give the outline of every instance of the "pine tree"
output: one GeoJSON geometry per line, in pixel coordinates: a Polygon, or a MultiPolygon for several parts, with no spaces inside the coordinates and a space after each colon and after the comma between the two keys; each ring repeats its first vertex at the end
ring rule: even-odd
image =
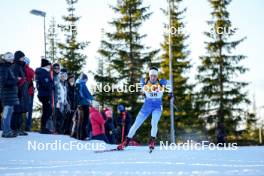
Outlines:
{"type": "Polygon", "coordinates": [[[56,63],[58,60],[58,43],[57,45],[58,41],[57,36],[58,36],[57,32],[56,28],[57,29],[55,18],[53,17],[50,23],[47,36],[48,41],[48,45],[47,58],[53,62],[51,63],[56,63]]]}
{"type": "Polygon", "coordinates": [[[258,124],[257,121],[258,121],[255,107],[255,99],[253,96],[253,106],[252,110],[248,110],[250,109],[248,106],[248,109],[245,114],[244,121],[245,127],[243,130],[237,131],[239,132],[239,136],[237,135],[238,137],[235,142],[239,143],[237,144],[246,145],[244,144],[249,145],[247,144],[253,145],[257,145],[259,142],[259,130],[257,124],[258,124]]]}
{"type": "MultiPolygon", "coordinates": [[[[177,120],[175,121],[177,132],[178,137],[187,132],[189,133],[193,133],[195,129],[201,128],[201,123],[197,117],[193,109],[193,100],[192,92],[193,86],[188,81],[188,71],[190,70],[191,66],[190,60],[188,58],[189,53],[188,49],[188,45],[185,44],[189,36],[184,33],[185,25],[183,21],[183,16],[187,9],[179,10],[179,6],[182,0],[171,0],[171,25],[166,24],[170,29],[164,35],[164,41],[161,46],[163,50],[161,66],[162,72],[161,77],[169,79],[169,31],[171,34],[172,54],[173,56],[172,61],[173,83],[174,97],[174,103],[177,108],[175,110],[175,115],[174,115],[177,120]]],[[[161,124],[160,131],[161,136],[165,137],[169,133],[170,117],[170,108],[168,99],[170,98],[165,94],[163,104],[163,116],[167,118],[161,118],[160,126],[161,124]]],[[[169,18],[169,10],[162,9],[163,13],[169,18]]]]}
{"type": "MultiPolygon", "coordinates": [[[[113,72],[112,77],[117,80],[117,83],[121,85],[127,84],[128,85],[134,85],[139,82],[140,79],[143,75],[144,68],[147,64],[151,64],[153,57],[157,54],[158,50],[150,51],[150,48],[143,45],[142,40],[147,36],[139,34],[139,29],[142,25],[144,21],[150,17],[151,13],[148,13],[149,7],[144,7],[141,0],[118,0],[116,6],[110,6],[118,16],[109,23],[114,27],[114,32],[107,32],[106,35],[107,39],[103,43],[105,47],[107,47],[110,52],[111,58],[110,62],[113,72]]],[[[132,92],[126,91],[124,92],[115,94],[115,98],[119,100],[119,102],[124,104],[130,107],[133,114],[135,116],[139,108],[138,97],[141,92],[132,92]]]]}
{"type": "Polygon", "coordinates": [[[79,17],[74,14],[75,10],[74,5],[79,1],[77,0],[66,0],[66,1],[68,5],[67,12],[68,10],[68,14],[67,16],[63,16],[63,20],[64,20],[66,24],[62,25],[58,25],[58,26],[61,30],[61,31],[65,33],[66,39],[65,43],[59,43],[58,45],[60,49],[61,58],[59,60],[63,67],[67,68],[69,72],[73,73],[74,74],[80,74],[81,70],[83,66],[86,62],[86,55],[82,54],[80,50],[84,50],[86,46],[87,48],[88,42],[78,42],[77,40],[77,36],[78,32],[76,23],[80,20],[80,17],[79,17]]]}
{"type": "Polygon", "coordinates": [[[255,130],[256,129],[257,121],[258,120],[257,117],[257,109],[256,100],[255,93],[253,94],[252,103],[252,110],[247,110],[247,112],[244,120],[245,120],[246,127],[245,130],[249,133],[255,130]]]}
{"type": "Polygon", "coordinates": [[[94,78],[97,83],[98,86],[95,91],[96,99],[100,104],[102,107],[111,106],[113,106],[112,107],[117,105],[117,102],[114,95],[116,93],[111,91],[113,90],[108,91],[103,87],[107,86],[111,87],[111,86],[116,84],[116,79],[112,76],[113,74],[110,63],[112,55],[112,50],[106,42],[104,30],[102,30],[102,35],[101,46],[98,52],[100,54],[100,58],[98,58],[98,69],[96,73],[94,74],[94,78]]]}
{"type": "Polygon", "coordinates": [[[212,28],[210,32],[205,32],[205,34],[210,40],[204,43],[206,44],[207,55],[200,57],[201,64],[198,68],[199,73],[198,73],[197,77],[201,85],[201,89],[198,102],[200,107],[202,107],[203,117],[207,122],[211,129],[211,133],[214,137],[215,129],[222,128],[226,131],[227,135],[233,134],[236,130],[236,128],[241,119],[247,115],[241,105],[251,103],[249,102],[246,92],[242,90],[248,85],[248,83],[237,80],[237,76],[244,74],[247,70],[244,66],[240,64],[241,60],[245,59],[245,56],[240,54],[238,55],[233,54],[233,52],[239,44],[245,40],[245,37],[237,40],[233,39],[234,34],[237,29],[232,27],[229,17],[229,12],[227,11],[227,7],[231,2],[231,0],[209,0],[212,10],[212,20],[208,21],[208,25],[212,28]]]}

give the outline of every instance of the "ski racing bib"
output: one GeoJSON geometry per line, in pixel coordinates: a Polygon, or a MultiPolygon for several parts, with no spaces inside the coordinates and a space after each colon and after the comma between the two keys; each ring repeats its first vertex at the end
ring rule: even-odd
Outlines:
{"type": "Polygon", "coordinates": [[[149,81],[144,85],[143,89],[143,93],[144,92],[147,99],[154,99],[152,100],[158,99],[162,99],[163,94],[164,92],[164,88],[159,82],[158,80],[155,84],[154,84],[149,81]]]}

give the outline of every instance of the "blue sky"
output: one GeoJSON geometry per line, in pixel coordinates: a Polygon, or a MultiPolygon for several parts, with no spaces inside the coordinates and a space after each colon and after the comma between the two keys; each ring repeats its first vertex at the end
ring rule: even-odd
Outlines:
{"type": "MultiPolygon", "coordinates": [[[[43,18],[34,16],[28,12],[32,9],[39,9],[47,12],[47,27],[52,16],[56,18],[57,23],[62,23],[61,15],[66,14],[66,5],[65,0],[0,0],[0,54],[9,51],[14,52],[21,49],[31,59],[32,67],[35,68],[40,65],[40,56],[43,55],[43,18]]],[[[264,62],[263,53],[264,49],[263,40],[264,22],[263,24],[264,10],[264,1],[260,0],[234,0],[229,7],[230,17],[234,27],[238,27],[239,29],[234,39],[238,39],[247,35],[247,40],[237,48],[236,52],[241,53],[249,57],[242,63],[251,70],[243,76],[241,76],[237,79],[248,81],[252,84],[248,87],[250,99],[255,91],[257,102],[257,106],[264,106],[264,78],[262,74],[264,74],[263,68],[264,62]]],[[[97,50],[100,46],[101,30],[103,27],[107,31],[111,30],[107,22],[111,20],[115,15],[109,7],[109,4],[115,4],[117,0],[79,0],[76,13],[82,17],[78,24],[79,36],[79,40],[88,41],[91,43],[84,52],[88,57],[87,60],[88,65],[84,67],[84,71],[90,70],[95,71],[97,66],[97,62],[95,58],[98,57],[97,50]]],[[[184,19],[186,23],[186,29],[190,37],[187,42],[191,53],[190,58],[194,66],[190,72],[191,80],[194,80],[193,76],[196,72],[196,68],[199,63],[199,56],[205,54],[204,43],[206,39],[202,33],[208,29],[206,21],[210,19],[210,7],[207,0],[185,0],[181,6],[187,8],[187,12],[184,19]]],[[[160,48],[160,44],[163,40],[162,33],[164,32],[163,23],[167,21],[160,9],[161,7],[166,8],[166,0],[145,0],[144,5],[150,5],[150,11],[154,13],[149,20],[145,22],[140,30],[148,35],[143,44],[150,46],[154,49],[160,48]]],[[[91,75],[90,77],[91,82],[93,82],[91,75]]]]}

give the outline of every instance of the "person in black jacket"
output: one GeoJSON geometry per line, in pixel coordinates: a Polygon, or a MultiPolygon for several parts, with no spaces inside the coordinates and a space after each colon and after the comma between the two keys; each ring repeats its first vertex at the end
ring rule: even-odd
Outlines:
{"type": "Polygon", "coordinates": [[[2,130],[2,117],[3,109],[1,99],[0,100],[0,130],[2,130]]]}
{"type": "Polygon", "coordinates": [[[105,133],[108,140],[110,144],[116,144],[116,131],[114,126],[113,115],[112,110],[109,108],[104,108],[104,112],[103,110],[102,114],[105,120],[105,133]]]}
{"type": "Polygon", "coordinates": [[[24,136],[28,134],[22,130],[22,118],[24,112],[25,114],[28,110],[29,109],[25,107],[27,106],[29,102],[24,100],[30,97],[28,95],[28,90],[25,91],[25,89],[28,89],[28,83],[26,78],[25,67],[25,61],[24,63],[25,54],[21,51],[16,51],[14,57],[14,63],[11,67],[15,76],[17,79],[18,91],[19,105],[15,105],[14,108],[14,112],[12,116],[11,123],[11,128],[18,133],[18,135],[24,136]],[[26,91],[26,95],[25,93],[26,91]]]}
{"type": "Polygon", "coordinates": [[[0,98],[2,103],[3,109],[3,122],[2,127],[3,125],[3,130],[2,137],[9,138],[18,136],[16,135],[18,134],[11,130],[11,118],[13,113],[14,107],[14,105],[18,105],[19,103],[18,95],[17,80],[12,71],[11,66],[14,59],[14,57],[12,53],[9,52],[4,55],[4,59],[0,59],[0,98]]]}
{"type": "Polygon", "coordinates": [[[75,83],[75,76],[73,74],[69,74],[67,81],[67,98],[70,108],[68,112],[66,113],[66,117],[64,125],[65,133],[70,135],[72,127],[73,120],[73,116],[76,110],[77,110],[78,98],[78,94],[77,89],[75,83]]]}
{"type": "Polygon", "coordinates": [[[42,59],[41,62],[41,67],[36,69],[35,74],[36,72],[36,82],[38,93],[38,97],[40,101],[42,104],[42,109],[41,126],[40,133],[45,134],[51,134],[52,132],[48,129],[46,128],[46,124],[49,118],[51,117],[52,113],[52,92],[54,88],[53,81],[51,77],[50,71],[51,67],[51,63],[47,60],[46,59],[42,59]]]}
{"type": "Polygon", "coordinates": [[[216,131],[217,144],[221,144],[219,145],[222,146],[226,143],[226,132],[224,126],[224,124],[222,123],[218,123],[216,130],[216,131]]]}

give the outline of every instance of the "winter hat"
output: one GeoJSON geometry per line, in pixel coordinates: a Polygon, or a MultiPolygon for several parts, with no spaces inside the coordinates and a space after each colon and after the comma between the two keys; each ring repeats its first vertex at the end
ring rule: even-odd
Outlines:
{"type": "Polygon", "coordinates": [[[72,78],[75,78],[75,75],[73,74],[69,74],[68,76],[68,80],[72,78]]]}
{"type": "Polygon", "coordinates": [[[124,105],[120,104],[117,106],[118,111],[123,112],[125,111],[125,109],[124,105]]]}
{"type": "Polygon", "coordinates": [[[27,65],[31,64],[30,63],[30,60],[27,56],[26,58],[25,56],[24,61],[26,64],[27,65]]]}
{"type": "Polygon", "coordinates": [[[67,73],[68,72],[66,68],[62,68],[61,71],[61,73],[67,73]]]}
{"type": "Polygon", "coordinates": [[[3,59],[6,61],[10,61],[14,60],[14,55],[10,52],[8,52],[4,54],[3,59]]]}
{"type": "Polygon", "coordinates": [[[92,101],[92,107],[96,109],[96,110],[100,109],[100,103],[96,101],[92,101]]]}
{"type": "Polygon", "coordinates": [[[21,51],[16,51],[14,57],[15,61],[19,61],[20,58],[25,57],[25,54],[21,51]]]}
{"type": "Polygon", "coordinates": [[[54,63],[56,64],[53,64],[53,68],[58,67],[60,68],[60,65],[58,63],[54,63]]]}
{"type": "Polygon", "coordinates": [[[86,74],[82,73],[80,78],[82,79],[80,80],[88,80],[88,76],[86,74]]]}
{"type": "Polygon", "coordinates": [[[62,68],[59,74],[59,77],[64,76],[64,79],[68,80],[67,79],[68,75],[67,74],[67,69],[63,68],[63,70],[62,68]]]}
{"type": "Polygon", "coordinates": [[[51,63],[46,59],[41,59],[41,67],[45,67],[49,65],[51,65],[51,63]]]}
{"type": "Polygon", "coordinates": [[[149,71],[149,76],[152,75],[156,75],[157,77],[158,73],[158,69],[155,67],[151,67],[149,71]]]}
{"type": "Polygon", "coordinates": [[[110,108],[106,108],[105,107],[104,112],[107,118],[112,117],[112,112],[110,108]]]}

